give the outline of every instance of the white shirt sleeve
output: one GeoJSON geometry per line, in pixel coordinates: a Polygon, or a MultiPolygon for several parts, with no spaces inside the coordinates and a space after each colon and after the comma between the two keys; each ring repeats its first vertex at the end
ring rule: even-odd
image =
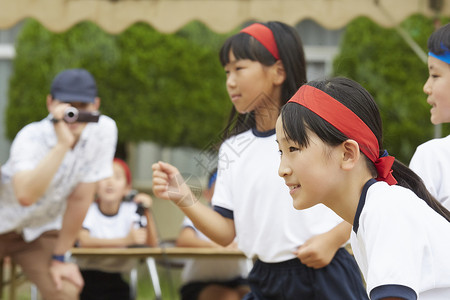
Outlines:
{"type": "Polygon", "coordinates": [[[435,153],[435,147],[430,147],[430,143],[426,143],[419,146],[416,150],[410,162],[409,166],[416,174],[420,176],[428,190],[434,197],[438,198],[438,191],[441,184],[442,178],[442,174],[441,170],[442,166],[439,160],[439,153],[435,153]]]}
{"type": "Polygon", "coordinates": [[[417,295],[421,279],[421,262],[426,250],[425,245],[421,245],[421,241],[426,241],[426,234],[420,223],[414,217],[418,212],[412,210],[406,205],[398,205],[399,202],[386,200],[379,206],[385,205],[388,208],[383,210],[363,212],[363,222],[360,226],[358,234],[363,242],[363,247],[366,254],[366,259],[367,273],[365,277],[369,293],[376,287],[393,284],[408,287],[414,290],[417,295]]]}
{"type": "Polygon", "coordinates": [[[213,206],[218,206],[232,211],[234,210],[233,199],[233,194],[231,189],[230,189],[232,177],[232,171],[230,167],[230,160],[232,156],[226,151],[224,146],[222,145],[219,151],[218,164],[218,171],[213,197],[211,202],[213,206]]]}
{"type": "Polygon", "coordinates": [[[87,171],[83,179],[83,182],[95,182],[108,177],[112,176],[113,172],[112,167],[112,163],[116,149],[117,139],[117,127],[114,121],[110,118],[102,115],[98,124],[99,128],[93,132],[95,135],[96,145],[96,149],[91,151],[96,151],[94,157],[89,164],[87,171]]]}
{"type": "Polygon", "coordinates": [[[44,141],[47,138],[54,138],[43,136],[43,132],[33,123],[22,128],[16,136],[11,146],[10,153],[10,159],[12,175],[20,171],[29,170],[34,169],[45,156],[48,152],[48,147],[44,141]]]}

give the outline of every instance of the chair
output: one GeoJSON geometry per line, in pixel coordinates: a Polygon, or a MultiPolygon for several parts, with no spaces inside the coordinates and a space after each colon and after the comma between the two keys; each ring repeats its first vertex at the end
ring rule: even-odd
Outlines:
{"type": "MultiPolygon", "coordinates": [[[[0,261],[0,299],[4,299],[4,288],[8,286],[9,288],[9,300],[16,300],[16,290],[19,285],[23,284],[26,280],[25,276],[20,270],[17,264],[13,260],[9,259],[2,258],[0,261]],[[5,276],[6,271],[9,273],[5,276]],[[5,264],[5,259],[7,261],[5,264]]],[[[36,299],[31,299],[34,300],[36,299]]]]}
{"type": "Polygon", "coordinates": [[[149,258],[146,258],[146,262],[148,269],[152,282],[155,294],[156,299],[158,300],[162,300],[162,296],[159,278],[158,272],[157,271],[155,259],[151,257],[147,257],[149,258]]]}
{"type": "MultiPolygon", "coordinates": [[[[155,259],[151,257],[144,259],[147,267],[154,291],[156,300],[162,300],[162,293],[160,285],[159,276],[157,271],[155,259]]],[[[138,290],[138,268],[136,265],[130,272],[130,279],[129,283],[130,287],[130,299],[136,299],[138,290]]]]}

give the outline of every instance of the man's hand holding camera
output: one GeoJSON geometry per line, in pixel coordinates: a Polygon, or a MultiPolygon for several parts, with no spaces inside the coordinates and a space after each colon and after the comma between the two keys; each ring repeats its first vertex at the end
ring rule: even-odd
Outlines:
{"type": "Polygon", "coordinates": [[[67,123],[62,121],[67,108],[72,107],[66,103],[61,103],[57,101],[53,101],[53,102],[50,108],[50,113],[52,114],[55,131],[58,139],[58,143],[62,145],[69,147],[67,148],[72,148],[76,142],[76,138],[70,129],[67,123]]]}

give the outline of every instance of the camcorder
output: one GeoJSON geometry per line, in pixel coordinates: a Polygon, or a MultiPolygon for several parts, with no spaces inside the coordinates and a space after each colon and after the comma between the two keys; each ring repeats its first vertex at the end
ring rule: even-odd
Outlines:
{"type": "Polygon", "coordinates": [[[94,122],[94,123],[98,122],[100,115],[101,114],[97,111],[90,111],[78,110],[77,108],[73,107],[68,107],[65,111],[64,115],[63,120],[68,123],[83,122],[85,123],[90,122],[94,122]]]}
{"type": "MultiPolygon", "coordinates": [[[[144,217],[146,208],[144,206],[142,203],[137,203],[137,207],[136,214],[138,214],[140,216],[139,225],[141,227],[145,227],[144,223],[143,225],[142,217],[144,217]]],[[[132,202],[134,198],[138,193],[138,191],[133,189],[125,197],[123,201],[128,202],[132,202]]]]}

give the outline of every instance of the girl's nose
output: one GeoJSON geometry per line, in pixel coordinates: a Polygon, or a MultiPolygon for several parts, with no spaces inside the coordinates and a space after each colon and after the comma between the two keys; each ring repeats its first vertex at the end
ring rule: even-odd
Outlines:
{"type": "Polygon", "coordinates": [[[281,161],[280,164],[278,171],[279,176],[283,178],[286,176],[291,174],[291,169],[283,164],[283,161],[281,161]]]}
{"type": "Polygon", "coordinates": [[[431,88],[431,84],[429,82],[429,78],[425,83],[423,87],[423,90],[425,94],[430,95],[432,90],[431,88]]]}
{"type": "Polygon", "coordinates": [[[234,87],[236,84],[235,77],[230,73],[227,77],[226,82],[226,86],[229,87],[234,87]]]}

